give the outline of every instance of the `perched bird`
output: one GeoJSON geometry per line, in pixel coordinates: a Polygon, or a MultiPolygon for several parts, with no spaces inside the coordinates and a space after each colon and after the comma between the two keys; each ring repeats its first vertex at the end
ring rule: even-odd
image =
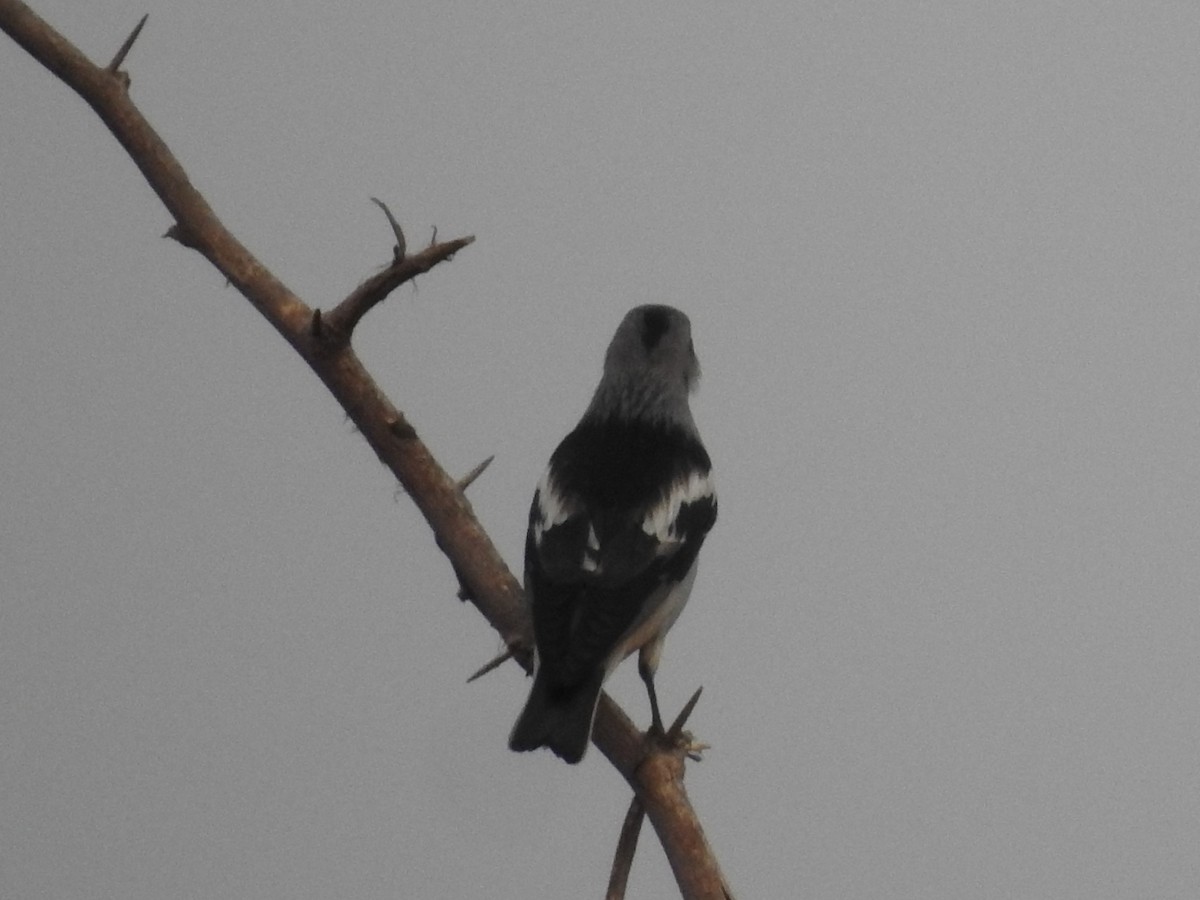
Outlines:
{"type": "Polygon", "coordinates": [[[718,513],[709,457],[702,444],[687,401],[700,376],[687,316],[670,306],[650,305],[634,308],[623,318],[607,350],[601,381],[580,423],[557,447],[536,490],[530,511],[525,552],[525,587],[530,600],[536,648],[536,668],[530,696],[511,733],[509,747],[518,752],[545,746],[569,763],[578,763],[587,748],[602,684],[621,661],[636,650],[650,701],[654,729],[663,730],[653,681],[665,635],[683,609],[694,582],[698,552],[718,513]]]}

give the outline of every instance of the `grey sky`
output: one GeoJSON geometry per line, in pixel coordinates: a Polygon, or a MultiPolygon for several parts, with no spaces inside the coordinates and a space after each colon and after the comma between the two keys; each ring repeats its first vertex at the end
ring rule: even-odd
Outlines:
{"type": "MultiPolygon", "coordinates": [[[[714,747],[687,781],[725,870],[742,897],[1193,898],[1200,895],[1200,416],[1200,256],[1200,14],[1191,3],[778,3],[740,7],[621,3],[567,10],[556,4],[60,3],[35,7],[95,59],[108,59],[143,11],[151,20],[128,61],[135,98],[231,229],[309,303],[328,307],[390,256],[390,236],[369,195],[388,200],[414,242],[474,232],[478,244],[368,316],[357,340],[369,368],[453,472],[498,454],[470,498],[504,554],[518,566],[528,500],[548,453],[584,409],[615,323],[636,303],[668,302],[688,312],[706,377],[693,406],[716,466],[722,505],[689,607],[669,638],[657,682],[665,710],[706,686],[693,728],[714,747]]],[[[85,105],[5,38],[0,44],[0,384],[0,894],[9,897],[599,897],[628,795],[597,753],[575,768],[504,746],[528,685],[513,665],[469,687],[463,679],[498,647],[482,618],[453,599],[453,578],[422,522],[313,376],[200,257],[158,237],[171,222],[127,158],[85,105]]],[[[675,890],[660,849],[645,839],[630,894],[666,898],[675,890]]],[[[610,686],[638,722],[649,716],[632,664],[610,686]]]]}

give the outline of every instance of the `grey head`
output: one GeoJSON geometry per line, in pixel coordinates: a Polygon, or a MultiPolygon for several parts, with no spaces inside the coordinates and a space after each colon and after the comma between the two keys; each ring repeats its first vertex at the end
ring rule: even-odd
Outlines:
{"type": "Polygon", "coordinates": [[[606,353],[603,375],[585,418],[603,418],[640,419],[678,425],[694,433],[695,427],[688,405],[688,394],[698,386],[700,367],[694,350],[689,319],[684,313],[667,305],[644,305],[630,310],[619,325],[606,353]]]}

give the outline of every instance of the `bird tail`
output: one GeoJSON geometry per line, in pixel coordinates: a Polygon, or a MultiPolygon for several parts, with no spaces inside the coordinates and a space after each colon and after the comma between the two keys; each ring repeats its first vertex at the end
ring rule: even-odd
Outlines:
{"type": "Polygon", "coordinates": [[[581,760],[587,748],[604,675],[603,669],[599,669],[595,674],[582,684],[564,691],[551,689],[541,671],[537,673],[528,699],[510,735],[509,742],[510,749],[520,752],[546,746],[567,763],[574,764],[581,760]]]}

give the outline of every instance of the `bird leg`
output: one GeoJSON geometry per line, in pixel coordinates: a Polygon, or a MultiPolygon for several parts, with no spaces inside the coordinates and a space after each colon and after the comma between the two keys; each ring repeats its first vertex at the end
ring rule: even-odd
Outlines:
{"type": "Polygon", "coordinates": [[[650,702],[652,714],[652,720],[651,731],[657,735],[663,735],[665,732],[659,709],[654,682],[654,670],[643,657],[639,657],[639,673],[646,686],[650,702]]]}

